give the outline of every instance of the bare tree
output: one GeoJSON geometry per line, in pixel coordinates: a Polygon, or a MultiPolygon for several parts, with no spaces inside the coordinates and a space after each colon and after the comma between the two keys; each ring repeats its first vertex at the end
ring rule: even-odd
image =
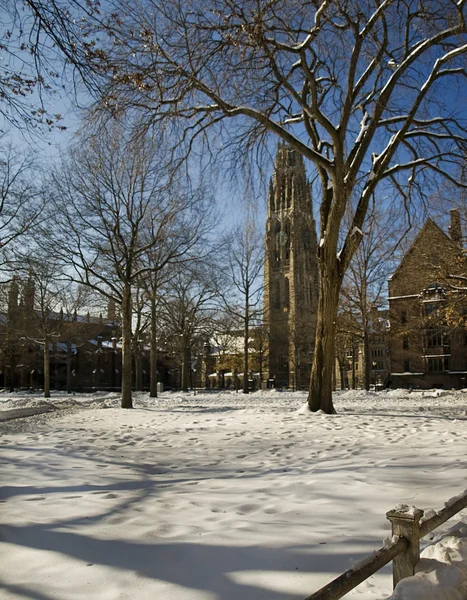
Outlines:
{"type": "Polygon", "coordinates": [[[467,132],[457,110],[465,74],[466,33],[465,0],[439,0],[431,3],[396,0],[354,2],[331,0],[308,2],[301,0],[272,0],[266,3],[237,0],[168,0],[156,3],[145,0],[114,0],[108,15],[93,14],[94,4],[67,3],[68,13],[60,12],[62,2],[44,3],[27,0],[38,15],[46,17],[50,32],[77,31],[72,25],[84,10],[83,41],[58,37],[68,57],[88,49],[89,63],[102,77],[102,105],[115,111],[135,108],[146,117],[146,124],[167,123],[179,127],[189,147],[210,128],[222,129],[242,155],[269,131],[291,145],[313,164],[318,176],[316,188],[320,198],[320,293],[309,399],[310,409],[332,412],[332,384],[336,311],[343,278],[361,239],[369,203],[378,185],[395,187],[406,206],[416,192],[422,197],[429,178],[445,177],[454,180],[452,167],[463,160],[467,132]],[[343,218],[351,205],[353,217],[348,227],[343,218]],[[234,117],[237,121],[231,130],[226,122],[234,117]],[[443,93],[448,82],[452,93],[443,93]]]}
{"type": "Polygon", "coordinates": [[[86,286],[73,284],[64,285],[62,280],[61,290],[60,329],[60,339],[66,350],[66,392],[71,394],[74,390],[73,380],[77,373],[73,367],[74,359],[82,346],[90,339],[96,339],[96,336],[102,332],[102,322],[95,319],[83,321],[80,315],[86,314],[91,308],[96,309],[102,309],[102,297],[95,293],[86,286]]]}
{"type": "Polygon", "coordinates": [[[35,252],[24,256],[19,259],[18,264],[25,273],[27,280],[25,295],[26,303],[30,303],[29,309],[22,324],[23,335],[28,341],[39,345],[43,350],[43,358],[44,398],[50,398],[50,362],[51,350],[60,339],[62,320],[59,315],[63,305],[66,284],[61,281],[54,260],[49,257],[42,255],[36,250],[35,252]]]}
{"type": "MultiPolygon", "coordinates": [[[[86,49],[87,43],[86,37],[82,37],[82,19],[91,14],[97,15],[89,2],[87,8],[82,5],[83,10],[78,21],[72,18],[65,3],[48,0],[1,0],[0,5],[0,49],[2,53],[2,68],[0,72],[0,116],[5,124],[30,133],[54,129],[63,130],[67,128],[62,124],[62,116],[53,110],[58,96],[65,87],[72,91],[77,89],[78,80],[67,67],[72,64],[75,72],[86,81],[88,89],[92,88],[96,80],[89,53],[86,49]]],[[[89,50],[93,45],[93,41],[89,40],[89,50]]],[[[0,121],[0,132],[3,125],[0,121]]],[[[80,5],[76,2],[75,9],[80,5]]]]}
{"type": "MultiPolygon", "coordinates": [[[[62,266],[65,275],[92,288],[121,306],[122,350],[122,408],[132,408],[131,390],[133,289],[153,267],[147,260],[148,255],[160,245],[162,240],[173,235],[172,225],[182,211],[186,220],[198,210],[202,212],[203,199],[199,190],[173,189],[170,170],[164,163],[160,145],[151,135],[135,140],[119,122],[108,128],[99,130],[97,134],[82,139],[80,145],[72,151],[59,173],[54,176],[54,196],[51,201],[55,222],[54,228],[48,232],[48,240],[62,266]]],[[[191,230],[178,232],[188,238],[192,236],[191,230]]]]}
{"type": "Polygon", "coordinates": [[[4,260],[6,251],[14,245],[15,241],[29,231],[37,221],[43,205],[38,177],[39,170],[36,161],[31,152],[21,152],[8,142],[5,147],[0,150],[0,250],[4,260]]]}
{"type": "Polygon", "coordinates": [[[209,335],[212,329],[214,305],[218,297],[218,283],[214,269],[207,264],[193,263],[185,265],[177,271],[166,285],[164,290],[160,297],[161,303],[160,316],[165,325],[167,336],[171,339],[174,352],[178,356],[181,374],[181,390],[188,391],[191,372],[191,361],[195,359],[197,348],[209,335]]]}
{"type": "Polygon", "coordinates": [[[392,206],[388,204],[383,212],[378,205],[373,206],[367,219],[363,238],[350,264],[341,289],[341,300],[339,308],[340,338],[345,335],[343,328],[347,325],[348,329],[347,333],[354,346],[356,339],[363,346],[363,363],[364,385],[366,390],[370,390],[370,372],[371,364],[369,347],[370,339],[370,333],[378,331],[381,327],[379,321],[379,311],[386,303],[386,286],[388,277],[395,267],[398,248],[404,238],[404,219],[402,214],[392,206]]]}
{"type": "Polygon", "coordinates": [[[150,351],[150,397],[157,397],[158,314],[161,304],[160,291],[171,279],[173,275],[173,270],[183,269],[183,265],[192,261],[195,254],[199,260],[207,257],[207,235],[213,228],[213,220],[215,212],[212,208],[212,199],[208,193],[204,192],[204,202],[200,197],[192,196],[179,188],[178,192],[179,200],[178,211],[173,213],[171,222],[161,229],[148,231],[153,243],[143,259],[147,270],[141,281],[141,285],[144,290],[149,312],[148,320],[150,351]]]}
{"type": "Polygon", "coordinates": [[[244,337],[243,352],[243,393],[249,393],[249,380],[250,331],[251,325],[261,316],[261,302],[263,286],[262,273],[264,266],[264,239],[258,230],[254,212],[250,209],[243,220],[227,237],[225,246],[227,267],[225,273],[229,280],[229,284],[221,290],[221,293],[227,313],[233,317],[242,328],[244,337]]]}

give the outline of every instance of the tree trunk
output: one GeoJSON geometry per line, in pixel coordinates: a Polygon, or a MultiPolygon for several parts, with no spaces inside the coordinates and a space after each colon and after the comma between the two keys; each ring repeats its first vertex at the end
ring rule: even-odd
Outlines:
{"type": "Polygon", "coordinates": [[[67,343],[67,351],[66,374],[66,390],[67,394],[73,393],[72,392],[72,355],[71,344],[67,343]]]}
{"type": "Polygon", "coordinates": [[[355,352],[355,342],[352,336],[352,389],[356,390],[356,381],[355,352]]]}
{"type": "Polygon", "coordinates": [[[151,321],[150,354],[150,397],[154,398],[157,397],[157,344],[156,303],[155,293],[153,293],[151,299],[151,321]]]}
{"type": "Polygon", "coordinates": [[[323,265],[320,275],[320,292],[318,301],[317,324],[316,330],[315,349],[313,359],[308,401],[311,412],[322,410],[326,413],[331,414],[335,413],[332,400],[332,392],[335,352],[335,325],[341,280],[335,269],[323,265]]]}
{"type": "Polygon", "coordinates": [[[364,387],[367,392],[370,388],[370,367],[371,363],[369,353],[369,343],[368,326],[369,325],[365,324],[363,335],[363,358],[364,380],[364,387]]]}
{"type": "Polygon", "coordinates": [[[139,347],[135,352],[134,362],[135,364],[135,390],[139,392],[143,390],[143,379],[142,358],[139,347]]]}
{"type": "Polygon", "coordinates": [[[259,382],[260,388],[261,388],[263,381],[263,354],[262,349],[259,353],[258,358],[259,382]]]}
{"type": "Polygon", "coordinates": [[[190,353],[188,344],[184,338],[183,342],[182,357],[182,379],[181,383],[182,391],[187,392],[189,388],[189,380],[190,358],[190,353]]]}
{"type": "Polygon", "coordinates": [[[127,282],[124,287],[121,310],[122,332],[122,361],[121,408],[133,408],[132,399],[132,350],[131,327],[132,319],[131,290],[130,286],[127,282]]]}
{"type": "Polygon", "coordinates": [[[249,291],[247,286],[245,295],[246,299],[245,306],[244,331],[244,355],[243,368],[244,372],[243,383],[243,393],[248,395],[249,391],[249,380],[248,376],[249,370],[249,353],[248,355],[249,347],[249,291]]]}
{"type": "Polygon", "coordinates": [[[50,398],[50,359],[49,340],[47,336],[45,336],[44,343],[44,363],[43,367],[44,375],[44,398],[50,398]]]}

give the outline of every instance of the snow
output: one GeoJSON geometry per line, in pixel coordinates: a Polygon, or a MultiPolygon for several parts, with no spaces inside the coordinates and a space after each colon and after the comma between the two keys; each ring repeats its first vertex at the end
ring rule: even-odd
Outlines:
{"type": "MultiPolygon", "coordinates": [[[[70,396],[55,394],[46,401],[37,394],[0,394],[0,410],[46,405],[69,409],[0,424],[3,463],[0,468],[2,486],[0,520],[2,600],[82,600],[86,598],[154,600],[252,600],[304,598],[380,548],[391,532],[385,513],[400,504],[436,510],[464,490],[467,459],[467,396],[466,392],[393,390],[379,393],[359,390],[335,393],[336,415],[308,412],[305,392],[263,391],[246,396],[236,392],[184,394],[166,392],[156,399],[136,393],[134,410],[121,410],[115,393],[70,396]]],[[[457,532],[436,538],[434,547],[427,536],[418,575],[401,583],[391,599],[456,599],[465,597],[467,555],[465,510],[438,530],[441,534],[457,523],[457,532]]],[[[383,600],[392,594],[390,564],[345,597],[366,600],[383,600]]]]}
{"type": "Polygon", "coordinates": [[[401,515],[402,515],[409,517],[413,517],[416,513],[418,508],[413,505],[409,505],[401,503],[398,503],[394,508],[395,511],[401,515]]]}
{"type": "Polygon", "coordinates": [[[358,135],[355,141],[355,144],[358,144],[363,138],[365,134],[369,127],[369,126],[368,122],[370,118],[367,112],[365,110],[364,113],[361,123],[360,121],[360,130],[358,135]]]}
{"type": "Polygon", "coordinates": [[[355,226],[354,226],[351,233],[352,235],[356,235],[357,233],[363,236],[363,232],[362,231],[359,227],[355,226]]]}
{"type": "Polygon", "coordinates": [[[390,600],[463,600],[467,593],[467,523],[459,522],[448,531],[440,536],[421,553],[421,559],[417,566],[415,576],[404,579],[400,582],[390,597],[390,600]]]}

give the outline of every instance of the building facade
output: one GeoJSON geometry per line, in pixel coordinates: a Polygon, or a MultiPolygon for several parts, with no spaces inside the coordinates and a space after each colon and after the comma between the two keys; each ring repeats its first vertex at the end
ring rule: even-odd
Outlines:
{"type": "Polygon", "coordinates": [[[457,285],[453,275],[466,275],[467,267],[462,241],[459,211],[451,211],[451,225],[449,236],[432,220],[428,219],[389,281],[390,348],[391,364],[391,387],[438,388],[458,388],[467,387],[467,338],[463,315],[467,313],[466,292],[457,285]]]}
{"type": "MultiPolygon", "coordinates": [[[[110,300],[106,316],[93,317],[89,313],[85,315],[48,311],[44,316],[35,303],[36,292],[34,283],[31,277],[22,283],[16,276],[8,287],[5,313],[0,311],[0,387],[11,389],[41,389],[44,384],[44,349],[47,338],[49,359],[50,389],[72,391],[119,390],[121,386],[121,359],[120,324],[116,314],[115,303],[110,300]]],[[[149,388],[149,349],[143,346],[134,350],[133,374],[136,387],[149,388]]],[[[177,385],[175,369],[169,369],[161,356],[158,365],[159,380],[166,387],[177,385]]]]}
{"type": "Polygon", "coordinates": [[[270,182],[266,229],[264,320],[269,334],[268,353],[268,374],[276,386],[297,389],[306,388],[309,382],[316,324],[318,287],[317,241],[310,186],[308,181],[302,156],[287,145],[279,144],[273,175],[270,182]]]}
{"type": "MultiPolygon", "coordinates": [[[[336,348],[335,381],[335,389],[342,389],[351,388],[353,389],[365,387],[365,358],[364,345],[359,338],[356,337],[340,348],[336,348]]],[[[368,336],[368,355],[369,383],[371,389],[381,389],[387,386],[390,370],[389,337],[388,332],[383,328],[377,332],[370,332],[368,336]]]]}

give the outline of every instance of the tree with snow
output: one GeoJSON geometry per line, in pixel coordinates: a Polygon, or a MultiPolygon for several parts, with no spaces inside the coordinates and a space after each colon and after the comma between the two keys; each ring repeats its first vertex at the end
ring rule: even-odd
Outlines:
{"type": "Polygon", "coordinates": [[[47,11],[41,3],[27,0],[37,14],[45,16],[51,33],[67,31],[65,20],[74,34],[69,45],[63,35],[60,40],[69,56],[86,54],[88,63],[101,78],[100,105],[115,112],[136,108],[144,117],[148,126],[161,123],[175,127],[189,147],[210,131],[227,135],[240,154],[270,133],[291,145],[313,165],[318,175],[316,190],[320,216],[320,290],[315,349],[309,393],[310,409],[333,412],[332,385],[336,310],[343,278],[362,237],[370,199],[378,189],[395,188],[406,206],[425,178],[453,177],[453,167],[463,160],[467,135],[462,107],[465,90],[467,35],[465,0],[439,0],[431,3],[395,0],[352,2],[337,0],[272,0],[264,3],[247,0],[166,0],[157,4],[146,0],[114,0],[110,14],[101,14],[106,8],[90,2],[83,7],[77,2],[65,2],[67,11],[59,12],[63,2],[55,0],[47,11]],[[343,217],[351,209],[350,225],[343,217]]]}

